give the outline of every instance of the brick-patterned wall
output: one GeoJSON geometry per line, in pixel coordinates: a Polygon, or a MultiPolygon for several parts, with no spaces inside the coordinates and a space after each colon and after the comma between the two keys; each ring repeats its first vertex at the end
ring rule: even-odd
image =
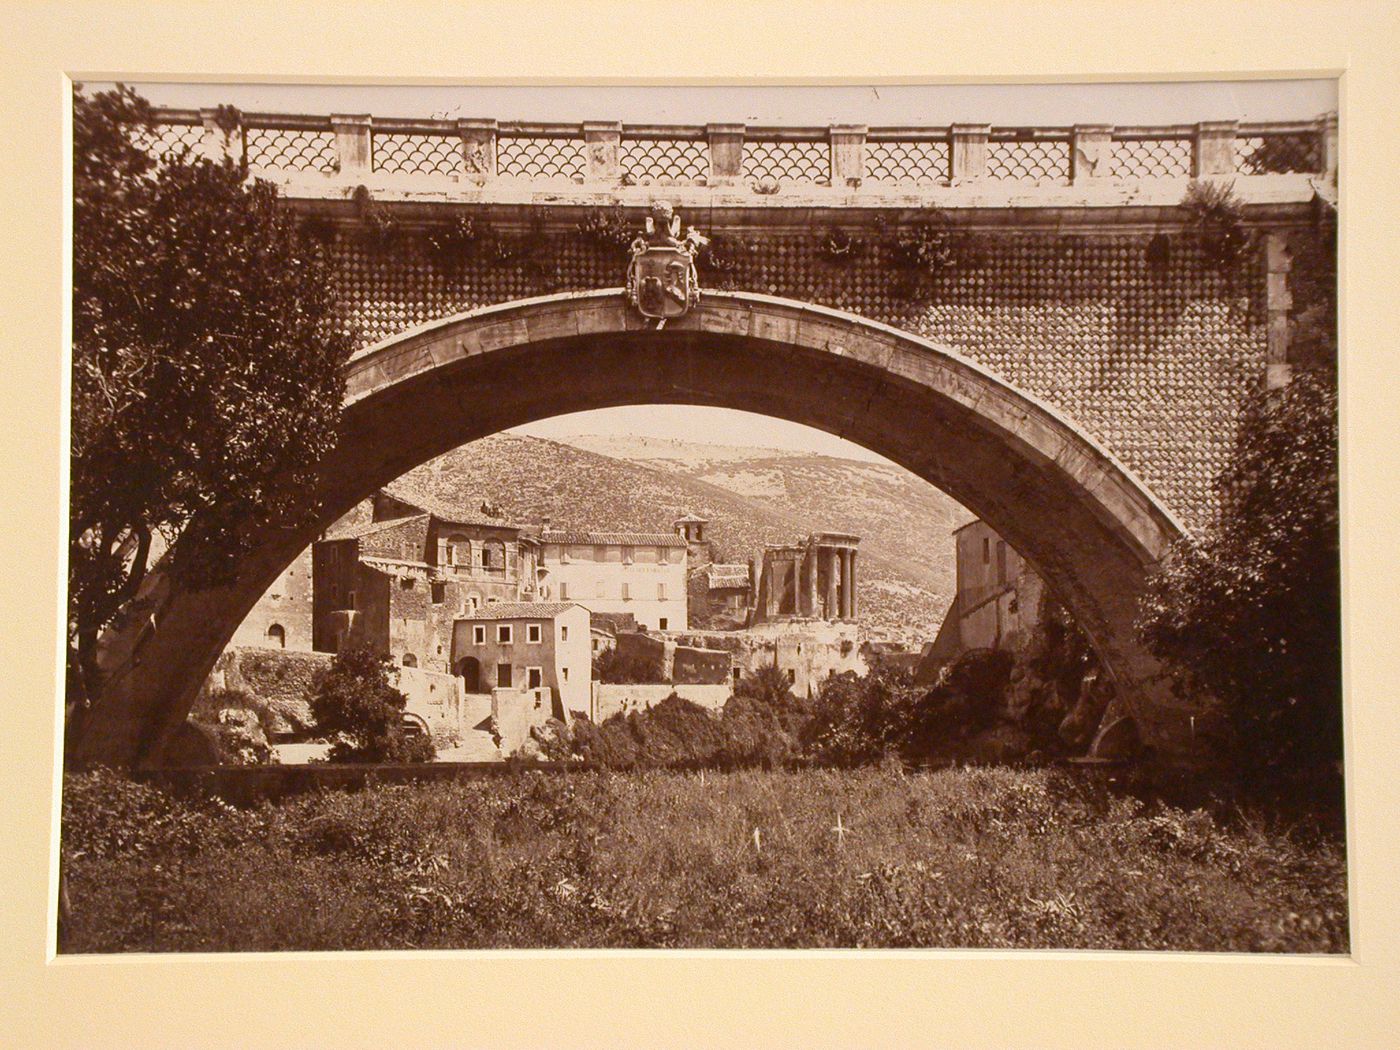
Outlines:
{"type": "MultiPolygon", "coordinates": [[[[723,274],[701,270],[702,285],[770,294],[840,308],[948,344],[1024,391],[1046,400],[1116,455],[1192,528],[1208,523],[1215,503],[1211,482],[1230,450],[1241,396],[1263,376],[1266,351],[1265,283],[1262,254],[1254,251],[1238,270],[1221,273],[1204,266],[1192,234],[1171,232],[1154,241],[1151,232],[1012,232],[977,235],[976,248],[909,295],[881,242],[872,241],[860,257],[843,263],[824,260],[815,235],[772,232],[747,236],[745,249],[727,252],[723,274]]],[[[352,229],[341,229],[331,243],[338,292],[361,345],[368,345],[418,324],[476,307],[552,292],[620,286],[627,252],[572,233],[539,233],[513,257],[498,262],[489,252],[469,252],[455,263],[436,262],[421,232],[401,230],[388,245],[374,245],[352,229]]]]}

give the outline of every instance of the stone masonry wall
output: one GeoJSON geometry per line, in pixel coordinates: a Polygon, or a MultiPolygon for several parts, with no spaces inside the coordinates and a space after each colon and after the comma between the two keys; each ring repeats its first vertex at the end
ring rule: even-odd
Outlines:
{"type": "MultiPolygon", "coordinates": [[[[1139,232],[1013,232],[973,235],[954,248],[951,266],[910,286],[882,244],[871,243],[848,262],[827,262],[820,230],[805,234],[756,233],[727,243],[719,269],[701,266],[701,286],[771,294],[841,308],[951,346],[1020,389],[1048,402],[1112,451],[1191,527],[1204,526],[1216,505],[1211,483],[1231,448],[1241,396],[1264,375],[1267,333],[1263,252],[1255,249],[1235,271],[1218,272],[1206,266],[1192,234],[1139,232]]],[[[574,233],[535,234],[504,261],[490,251],[460,251],[454,261],[437,261],[422,232],[402,231],[382,246],[350,228],[331,235],[336,288],[360,344],[367,345],[421,323],[477,307],[550,292],[617,286],[622,282],[627,252],[574,233]]]]}

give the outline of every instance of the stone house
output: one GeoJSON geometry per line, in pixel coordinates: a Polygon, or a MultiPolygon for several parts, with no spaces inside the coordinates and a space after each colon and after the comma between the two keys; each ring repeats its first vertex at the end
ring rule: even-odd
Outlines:
{"type": "Polygon", "coordinates": [[[317,651],[334,652],[351,643],[363,643],[405,665],[450,673],[453,620],[494,603],[512,603],[535,596],[538,545],[521,528],[498,518],[435,506],[429,511],[422,500],[408,501],[403,492],[385,489],[372,500],[372,520],[312,545],[312,645],[317,651]]]}
{"type": "Polygon", "coordinates": [[[549,697],[549,713],[566,721],[571,710],[588,711],[591,681],[591,635],[588,609],[574,602],[494,603],[454,619],[450,647],[452,672],[461,679],[465,693],[478,694],[508,691],[526,692],[543,709],[542,697],[549,697]]]}
{"type": "Polygon", "coordinates": [[[1043,587],[1041,579],[1022,557],[984,522],[974,520],[954,530],[956,573],[956,595],[933,643],[926,648],[922,663],[951,660],[971,649],[1010,649],[1018,647],[1035,625],[1043,587]]]}
{"type": "Polygon", "coordinates": [[[229,643],[229,647],[254,647],[309,652],[313,650],[313,588],[312,551],[308,547],[278,577],[249,612],[229,643]]]}

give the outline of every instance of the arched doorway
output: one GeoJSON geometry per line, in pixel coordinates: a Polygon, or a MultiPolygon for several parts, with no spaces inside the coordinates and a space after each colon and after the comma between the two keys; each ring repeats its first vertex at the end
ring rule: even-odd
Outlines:
{"type": "Polygon", "coordinates": [[[285,648],[285,628],[280,624],[274,623],[269,626],[266,633],[267,640],[270,647],[281,648],[285,648]]]}
{"type": "Polygon", "coordinates": [[[841,311],[759,295],[708,292],[697,308],[658,331],[630,308],[620,290],[551,296],[494,306],[424,326],[360,352],[346,365],[347,398],[337,450],[319,468],[318,519],[306,528],[257,535],[237,584],[200,591],[174,590],[160,570],[149,575],[127,621],[114,630],[107,651],[113,674],[83,738],[78,760],[153,761],[166,734],[179,725],[208,670],[258,596],[318,533],[362,498],[417,465],[478,437],[565,412],[632,404],[695,404],[734,408],[803,423],[850,439],[906,467],[959,501],[1020,551],[1084,627],[1148,742],[1163,750],[1189,749],[1190,711],[1167,700],[1157,664],[1137,640],[1132,624],[1145,575],[1181,530],[1176,520],[1114,457],[1062,415],[945,347],[841,311]]]}
{"type": "Polygon", "coordinates": [[[480,678],[481,667],[478,658],[468,656],[460,659],[457,663],[455,670],[456,675],[462,679],[465,693],[481,693],[480,678]]]}

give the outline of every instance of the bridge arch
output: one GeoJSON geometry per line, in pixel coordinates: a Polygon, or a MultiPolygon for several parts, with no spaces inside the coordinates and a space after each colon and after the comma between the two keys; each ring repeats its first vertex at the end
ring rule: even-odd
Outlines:
{"type": "Polygon", "coordinates": [[[848,438],[904,466],[970,508],[1024,555],[1085,628],[1146,741],[1165,751],[1178,751],[1188,716],[1166,699],[1157,664],[1135,639],[1132,624],[1145,575],[1181,530],[1180,524],[1122,464],[1062,415],[946,347],[855,315],[805,303],[746,293],[708,292],[694,311],[659,328],[629,308],[620,289],[540,297],[484,308],[415,328],[357,353],[347,364],[347,394],[338,447],[320,468],[317,519],[303,528],[261,534],[235,585],[194,592],[173,589],[158,568],[149,576],[131,615],[111,631],[105,659],[113,674],[80,745],[78,761],[154,761],[167,736],[183,721],[199,685],[243,618],[282,569],[324,529],[361,499],[413,467],[466,442],[518,425],[563,413],[633,404],[688,404],[730,407],[790,420],[848,438]]]}

